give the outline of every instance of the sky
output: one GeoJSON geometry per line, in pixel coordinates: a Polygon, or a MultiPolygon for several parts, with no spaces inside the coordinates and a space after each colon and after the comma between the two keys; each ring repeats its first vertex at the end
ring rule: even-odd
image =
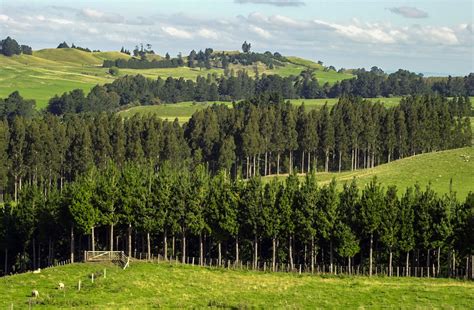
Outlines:
{"type": "Polygon", "coordinates": [[[193,49],[197,50],[210,47],[216,50],[238,50],[244,40],[251,42],[253,51],[277,51],[284,55],[300,56],[340,68],[356,68],[377,66],[390,73],[401,68],[429,75],[465,75],[474,71],[473,0],[420,0],[408,1],[364,0],[341,1],[337,0],[145,0],[124,1],[96,0],[59,1],[55,0],[18,0],[14,1],[0,0],[0,39],[10,35],[23,44],[31,45],[35,49],[56,47],[62,41],[93,49],[108,50],[118,50],[123,46],[131,51],[138,43],[151,44],[156,53],[176,55],[179,51],[186,55],[193,49]]]}

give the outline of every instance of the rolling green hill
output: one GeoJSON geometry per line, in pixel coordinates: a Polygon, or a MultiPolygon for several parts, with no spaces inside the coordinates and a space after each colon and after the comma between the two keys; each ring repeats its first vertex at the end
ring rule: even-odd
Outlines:
{"type": "MultiPolygon", "coordinates": [[[[467,147],[465,148],[422,154],[409,157],[386,164],[381,165],[371,169],[362,169],[355,171],[349,171],[338,173],[332,173],[318,172],[316,175],[320,184],[327,184],[335,177],[339,187],[355,178],[360,188],[362,188],[376,176],[379,181],[385,186],[392,185],[396,185],[400,195],[408,186],[412,186],[417,183],[424,189],[429,183],[436,192],[442,194],[449,192],[450,181],[452,178],[453,184],[453,190],[455,190],[459,199],[464,199],[470,191],[474,192],[474,147],[467,147]]],[[[272,177],[266,177],[267,180],[272,177]]]]}
{"type": "Polygon", "coordinates": [[[272,308],[312,309],[319,308],[344,309],[351,308],[366,309],[393,308],[416,309],[469,309],[474,303],[474,282],[448,279],[365,277],[301,275],[284,273],[269,273],[208,268],[160,263],[133,262],[126,271],[111,264],[80,263],[42,270],[40,274],[29,273],[0,278],[0,309],[54,308],[114,309],[175,308],[223,308],[227,309],[272,308]],[[93,273],[102,272],[106,268],[106,278],[98,274],[93,284],[89,277],[93,273]],[[38,290],[39,296],[36,300],[30,297],[33,289],[38,290]],[[65,290],[57,290],[59,281],[65,284],[65,290]],[[78,280],[82,280],[81,291],[77,290],[78,280]]]}
{"type": "MultiPolygon", "coordinates": [[[[33,55],[18,55],[11,57],[0,55],[0,97],[4,98],[14,91],[18,90],[22,96],[28,99],[36,99],[38,109],[45,107],[49,99],[55,95],[78,88],[88,92],[93,86],[110,82],[116,78],[108,74],[108,69],[100,67],[104,60],[114,60],[120,58],[127,59],[131,56],[118,52],[94,52],[90,53],[76,49],[45,49],[37,51],[33,51],[33,55]]],[[[160,76],[164,78],[171,76],[176,78],[183,77],[187,79],[195,79],[199,76],[215,73],[219,75],[225,72],[221,69],[204,69],[184,67],[177,68],[149,69],[120,69],[120,76],[128,74],[141,74],[147,77],[155,79],[160,76]]],[[[294,61],[287,63],[283,66],[278,66],[271,70],[262,64],[257,65],[258,74],[278,74],[282,76],[297,75],[303,70],[319,65],[310,61],[292,57],[294,61]]],[[[340,74],[333,71],[327,73],[319,69],[314,73],[320,83],[332,82],[353,77],[348,74],[340,74]]],[[[235,71],[243,69],[247,71],[249,75],[254,76],[256,72],[254,66],[231,65],[231,69],[235,71]]],[[[161,56],[155,54],[154,58],[159,59],[161,56]]]]}

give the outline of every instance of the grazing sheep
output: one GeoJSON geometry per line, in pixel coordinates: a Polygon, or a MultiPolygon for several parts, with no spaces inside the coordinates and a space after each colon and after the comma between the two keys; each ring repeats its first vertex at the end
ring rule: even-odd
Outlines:
{"type": "Polygon", "coordinates": [[[41,268],[37,268],[39,269],[33,271],[33,273],[37,274],[41,273],[41,268]]]}
{"type": "Polygon", "coordinates": [[[60,282],[58,285],[58,289],[61,290],[63,290],[65,287],[64,283],[60,282]]]}
{"type": "Polygon", "coordinates": [[[39,297],[39,291],[37,290],[32,290],[32,294],[31,292],[32,297],[37,298],[39,297]]]}

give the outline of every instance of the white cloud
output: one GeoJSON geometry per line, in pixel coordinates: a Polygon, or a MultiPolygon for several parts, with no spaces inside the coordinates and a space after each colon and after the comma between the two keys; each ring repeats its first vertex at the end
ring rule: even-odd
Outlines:
{"type": "Polygon", "coordinates": [[[172,37],[183,39],[191,39],[192,37],[191,33],[184,30],[178,29],[174,27],[170,26],[165,26],[161,27],[162,31],[166,33],[168,35],[172,37]]]}
{"type": "Polygon", "coordinates": [[[283,7],[291,7],[304,6],[305,2],[297,0],[234,0],[235,3],[244,4],[263,4],[276,6],[283,7]]]}
{"type": "Polygon", "coordinates": [[[47,20],[60,25],[70,25],[74,23],[70,20],[63,19],[59,18],[49,18],[51,19],[47,19],[47,20]]]}
{"type": "Polygon", "coordinates": [[[102,23],[111,23],[113,24],[118,23],[122,23],[126,20],[121,15],[113,13],[108,13],[89,8],[87,8],[80,10],[77,14],[77,16],[81,19],[82,19],[93,22],[102,23]]]}
{"type": "Polygon", "coordinates": [[[99,11],[88,8],[86,8],[82,10],[82,12],[85,16],[93,18],[100,18],[104,16],[104,13],[99,11]]]}
{"type": "Polygon", "coordinates": [[[0,22],[5,22],[9,21],[10,17],[9,19],[9,16],[2,14],[0,14],[0,22]]]}
{"type": "Polygon", "coordinates": [[[366,63],[392,69],[400,67],[410,69],[403,60],[408,60],[417,65],[428,61],[424,58],[436,59],[436,64],[443,62],[447,72],[456,66],[456,70],[463,72],[470,66],[474,43],[471,20],[453,25],[429,25],[429,19],[420,25],[406,24],[391,24],[385,21],[369,22],[363,19],[329,20],[325,18],[310,20],[287,15],[281,9],[279,14],[268,14],[255,12],[245,16],[210,18],[199,17],[182,14],[154,14],[139,16],[127,15],[126,19],[116,14],[95,9],[53,8],[45,7],[44,9],[2,10],[0,17],[0,33],[14,37],[24,44],[30,44],[35,48],[52,47],[65,40],[91,49],[114,50],[124,46],[130,49],[141,42],[153,44],[156,52],[164,54],[166,52],[187,54],[192,48],[196,50],[211,47],[217,50],[232,50],[239,49],[243,41],[251,42],[254,51],[278,51],[285,55],[297,55],[323,61],[336,66],[353,67],[366,63]],[[397,63],[388,67],[386,63],[397,63]]]}
{"type": "Polygon", "coordinates": [[[357,42],[364,43],[399,44],[419,44],[423,43],[433,45],[439,44],[442,45],[456,45],[461,43],[458,38],[455,30],[451,28],[447,27],[424,26],[416,25],[397,28],[389,24],[369,23],[361,23],[355,20],[354,24],[340,24],[327,22],[319,20],[314,20],[314,23],[317,25],[333,31],[337,34],[357,42]]]}
{"type": "Polygon", "coordinates": [[[417,8],[413,7],[401,6],[403,7],[397,7],[389,8],[389,9],[392,13],[400,15],[406,18],[426,18],[428,17],[428,13],[417,8]]]}
{"type": "Polygon", "coordinates": [[[215,40],[219,38],[218,33],[212,30],[206,28],[202,28],[198,31],[198,35],[202,37],[207,39],[211,39],[215,40]]]}
{"type": "Polygon", "coordinates": [[[264,29],[257,26],[251,25],[250,24],[249,28],[251,31],[255,33],[262,38],[267,39],[269,39],[273,36],[268,31],[264,29]]]}

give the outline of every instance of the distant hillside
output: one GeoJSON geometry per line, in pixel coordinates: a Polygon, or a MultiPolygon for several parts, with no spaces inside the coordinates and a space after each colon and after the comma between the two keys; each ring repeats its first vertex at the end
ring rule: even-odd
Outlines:
{"type": "MultiPolygon", "coordinates": [[[[24,98],[36,100],[38,109],[44,108],[51,97],[73,89],[79,88],[87,92],[97,84],[103,84],[113,81],[116,77],[111,76],[108,72],[108,68],[102,68],[103,60],[128,59],[132,56],[118,52],[87,52],[71,48],[34,50],[33,55],[17,55],[10,57],[0,55],[0,97],[4,98],[14,91],[18,90],[24,98]]],[[[176,78],[195,79],[199,76],[206,76],[214,73],[220,75],[224,73],[223,69],[214,68],[210,69],[200,68],[179,67],[177,68],[149,69],[120,69],[119,77],[128,74],[132,75],[141,74],[147,77],[155,79],[160,76],[165,78],[170,76],[176,78]]],[[[298,75],[304,70],[310,68],[319,68],[319,65],[311,61],[290,56],[290,61],[282,66],[275,66],[272,70],[262,64],[255,66],[229,65],[236,72],[240,70],[246,70],[249,75],[254,76],[256,67],[259,74],[277,74],[283,76],[298,75]]],[[[316,70],[315,74],[320,84],[351,78],[353,75],[343,74],[332,71],[316,70]]],[[[158,60],[162,59],[160,55],[147,56],[158,60]]]]}
{"type": "Polygon", "coordinates": [[[101,66],[104,60],[121,59],[127,59],[131,57],[126,54],[118,52],[87,52],[72,48],[62,48],[60,49],[44,49],[33,52],[33,56],[45,59],[56,62],[66,62],[71,63],[75,65],[96,65],[101,66]]]}
{"type": "MultiPolygon", "coordinates": [[[[362,189],[375,175],[384,186],[393,185],[397,186],[399,193],[403,192],[407,187],[419,183],[423,188],[430,183],[433,189],[439,193],[448,193],[451,178],[453,182],[453,188],[456,192],[458,198],[464,199],[470,191],[474,192],[474,147],[465,148],[422,154],[410,157],[384,164],[371,169],[363,169],[355,171],[349,171],[338,173],[331,173],[317,172],[317,180],[322,184],[329,183],[334,177],[341,187],[344,182],[349,182],[355,177],[359,185],[362,189]]],[[[269,179],[272,177],[265,177],[269,179]]]]}

